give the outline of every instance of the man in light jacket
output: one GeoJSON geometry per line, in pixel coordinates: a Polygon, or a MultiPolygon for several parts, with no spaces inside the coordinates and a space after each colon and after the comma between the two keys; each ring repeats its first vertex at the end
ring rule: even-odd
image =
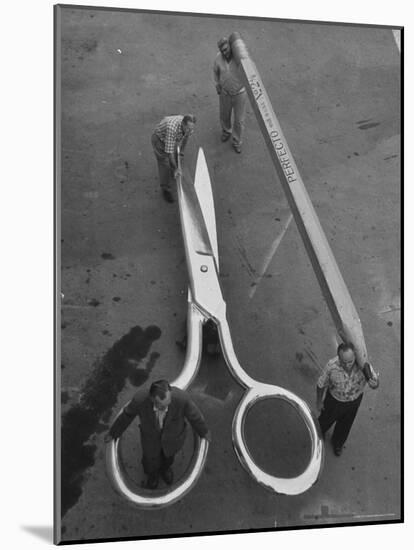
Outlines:
{"type": "Polygon", "coordinates": [[[221,38],[218,42],[219,52],[216,57],[213,70],[216,89],[219,96],[220,123],[222,130],[221,140],[225,143],[232,135],[232,146],[237,153],[241,153],[247,101],[247,93],[241,79],[240,68],[233,57],[230,44],[228,38],[221,38]],[[233,126],[232,123],[232,113],[233,115],[233,126]]]}

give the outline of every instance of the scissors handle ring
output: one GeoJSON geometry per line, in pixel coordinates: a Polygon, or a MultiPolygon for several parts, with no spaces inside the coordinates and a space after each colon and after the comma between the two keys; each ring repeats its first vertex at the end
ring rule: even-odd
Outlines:
{"type": "Polygon", "coordinates": [[[291,495],[301,494],[308,489],[317,481],[323,465],[324,447],[316,423],[306,402],[290,391],[277,386],[259,382],[250,377],[244,370],[239,362],[234,349],[225,310],[223,307],[219,320],[219,333],[224,357],[233,377],[244,387],[246,391],[237,408],[233,419],[232,432],[233,446],[242,465],[258,483],[277,493],[291,495]],[[244,425],[247,414],[254,404],[266,398],[275,398],[284,400],[295,408],[307,427],[311,440],[311,457],[307,467],[303,473],[294,478],[279,478],[268,474],[257,466],[250,453],[247,446],[244,433],[244,425]]]}
{"type": "Polygon", "coordinates": [[[192,299],[191,290],[189,287],[188,292],[187,324],[186,356],[182,370],[178,377],[171,384],[176,387],[185,390],[189,387],[196,376],[200,365],[202,353],[202,328],[205,317],[193,302],[192,299]]]}
{"type": "MultiPolygon", "coordinates": [[[[107,443],[106,448],[106,455],[107,471],[111,482],[115,490],[130,503],[142,509],[159,509],[172,504],[186,495],[196,484],[202,472],[208,453],[209,443],[205,438],[201,438],[193,431],[194,446],[191,461],[183,477],[173,487],[163,491],[150,491],[139,487],[128,478],[123,464],[119,437],[107,443]]],[[[187,346],[185,362],[181,373],[171,385],[184,390],[190,386],[197,374],[201,360],[202,346],[202,327],[205,317],[193,303],[190,288],[188,294],[187,335],[187,346]]],[[[117,415],[121,414],[122,410],[117,415]]]]}
{"type": "Polygon", "coordinates": [[[200,438],[193,430],[194,442],[194,449],[191,462],[179,484],[164,490],[150,490],[138,487],[126,474],[120,451],[120,439],[115,439],[106,444],[106,457],[107,471],[112,485],[117,492],[130,503],[141,509],[159,509],[170,505],[182,498],[192,489],[197,482],[202,472],[207,455],[209,443],[205,438],[200,438]]]}
{"type": "Polygon", "coordinates": [[[240,402],[233,418],[232,433],[233,444],[237,455],[242,465],[259,484],[279,494],[292,495],[301,494],[310,488],[317,480],[320,474],[323,463],[324,453],[323,443],[309,407],[303,400],[293,393],[281,387],[258,382],[248,389],[240,402]],[[282,399],[294,407],[301,417],[307,427],[311,441],[311,458],[305,470],[299,476],[291,478],[282,478],[270,475],[260,468],[254,461],[248,449],[245,438],[244,427],[246,417],[250,409],[258,402],[268,398],[282,399]]]}

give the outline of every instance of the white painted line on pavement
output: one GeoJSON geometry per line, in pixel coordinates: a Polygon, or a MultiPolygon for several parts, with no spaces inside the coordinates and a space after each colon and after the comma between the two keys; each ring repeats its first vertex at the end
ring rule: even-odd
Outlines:
{"type": "Polygon", "coordinates": [[[357,515],[353,515],[354,518],[370,518],[389,517],[393,517],[397,515],[394,513],[387,513],[385,514],[369,514],[357,515]]]}
{"type": "Polygon", "coordinates": [[[399,50],[400,51],[401,51],[400,36],[401,31],[399,30],[392,30],[393,35],[396,43],[399,50]]]}
{"type": "Polygon", "coordinates": [[[256,279],[249,293],[249,298],[252,299],[255,293],[258,286],[265,274],[285,234],[294,216],[290,213],[288,218],[285,224],[282,229],[282,231],[276,238],[273,242],[271,246],[267,255],[265,256],[262,268],[259,275],[256,279]]]}
{"type": "Polygon", "coordinates": [[[399,312],[401,311],[401,308],[397,307],[399,308],[392,308],[387,310],[381,311],[378,312],[378,315],[382,315],[390,313],[399,312]]]}
{"type": "Polygon", "coordinates": [[[73,305],[65,304],[60,307],[63,309],[89,309],[94,306],[88,305],[73,305]]]}
{"type": "Polygon", "coordinates": [[[336,332],[332,336],[332,341],[335,349],[336,351],[341,341],[340,340],[336,332]]]}

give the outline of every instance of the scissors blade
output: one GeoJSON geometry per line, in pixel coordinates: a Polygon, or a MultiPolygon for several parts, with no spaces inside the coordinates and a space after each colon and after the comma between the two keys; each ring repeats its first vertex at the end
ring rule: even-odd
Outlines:
{"type": "Polygon", "coordinates": [[[224,303],[218,277],[217,254],[217,237],[211,186],[204,154],[198,155],[196,174],[197,186],[184,178],[180,177],[177,182],[177,187],[181,222],[191,289],[192,299],[203,312],[210,317],[216,317],[222,315],[224,303]],[[214,242],[215,252],[210,239],[210,235],[214,242]]]}
{"type": "Polygon", "coordinates": [[[219,266],[216,221],[212,187],[207,165],[203,149],[200,146],[198,153],[194,183],[194,185],[202,212],[206,228],[214,256],[218,267],[219,266]]]}
{"type": "Polygon", "coordinates": [[[186,245],[191,253],[214,256],[214,254],[206,224],[195,187],[192,183],[181,177],[178,186],[178,194],[183,235],[186,245]]]}

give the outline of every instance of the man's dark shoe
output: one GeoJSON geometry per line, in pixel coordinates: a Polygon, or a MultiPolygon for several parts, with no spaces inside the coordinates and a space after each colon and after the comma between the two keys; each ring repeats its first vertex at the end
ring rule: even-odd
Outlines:
{"type": "Polygon", "coordinates": [[[174,203],[174,198],[172,194],[169,190],[165,189],[163,189],[162,192],[164,199],[169,203],[174,203]]]}
{"type": "Polygon", "coordinates": [[[164,481],[167,485],[171,485],[172,484],[174,479],[174,475],[171,467],[167,469],[162,471],[161,472],[161,476],[164,481]]]}
{"type": "Polygon", "coordinates": [[[235,143],[233,143],[232,145],[233,149],[237,152],[236,153],[240,154],[241,152],[241,146],[239,144],[235,143]]]}
{"type": "Polygon", "coordinates": [[[153,490],[157,488],[158,487],[159,479],[159,474],[157,473],[155,474],[151,474],[148,476],[147,483],[147,488],[153,490]]]}
{"type": "Polygon", "coordinates": [[[231,134],[226,132],[222,132],[221,139],[222,142],[226,142],[230,138],[231,134]]]}
{"type": "Polygon", "coordinates": [[[334,446],[334,453],[336,456],[340,456],[342,454],[343,448],[342,446],[334,446]]]}

